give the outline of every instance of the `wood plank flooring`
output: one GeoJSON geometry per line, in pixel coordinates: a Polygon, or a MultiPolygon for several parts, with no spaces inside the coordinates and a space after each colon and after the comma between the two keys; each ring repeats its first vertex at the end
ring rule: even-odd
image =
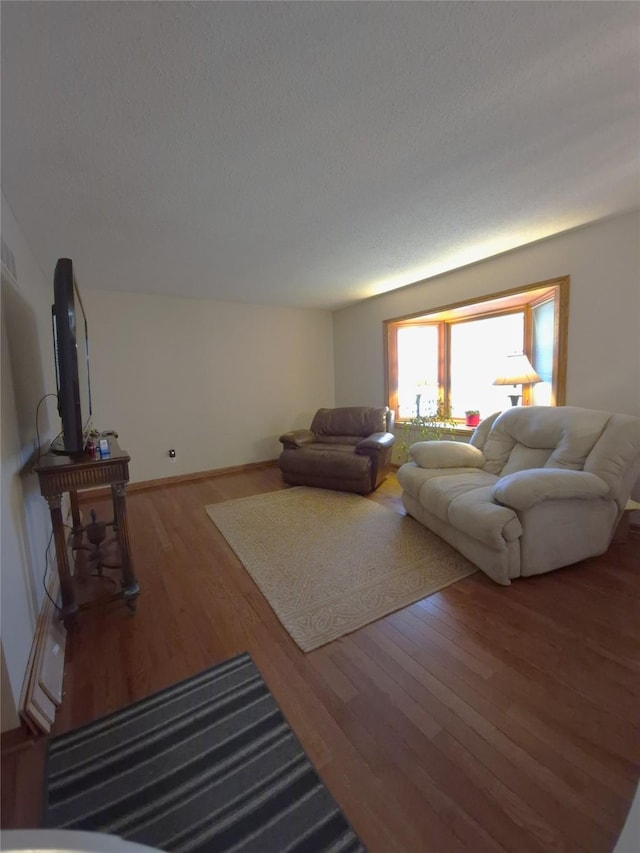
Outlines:
{"type": "MultiPolygon", "coordinates": [[[[423,851],[612,851],[640,776],[640,535],[633,531],[627,543],[613,545],[605,556],[569,568],[500,588],[480,572],[434,595],[307,655],[297,648],[204,510],[205,504],[282,488],[279,471],[267,468],[133,493],[128,498],[132,548],[142,592],[135,617],[121,604],[83,613],[68,645],[63,700],[54,731],[63,732],[116,709],[247,649],[322,777],[371,853],[419,853],[423,851]]],[[[44,742],[10,748],[3,756],[2,827],[36,826],[40,816],[44,742]]],[[[370,499],[402,512],[398,481],[392,475],[370,499]]],[[[109,513],[104,501],[94,505],[102,518],[109,513]]]]}

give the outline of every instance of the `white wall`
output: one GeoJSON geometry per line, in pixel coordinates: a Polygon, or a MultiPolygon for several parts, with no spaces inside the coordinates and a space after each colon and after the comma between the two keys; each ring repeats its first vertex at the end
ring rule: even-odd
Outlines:
{"type": "Polygon", "coordinates": [[[131,454],[131,481],[136,482],[275,459],[280,451],[278,435],[292,428],[307,426],[317,407],[334,405],[333,355],[330,312],[90,290],[78,281],[88,321],[94,423],[99,430],[113,428],[119,433],[121,446],[131,454]],[[168,448],[176,448],[176,461],[169,461],[168,448]]]}
{"type": "Polygon", "coordinates": [[[4,650],[0,641],[0,661],[1,665],[0,680],[0,711],[1,731],[4,732],[16,728],[20,725],[20,721],[17,709],[17,704],[14,698],[9,677],[4,650]]]}
{"type": "MultiPolygon", "coordinates": [[[[330,312],[90,291],[90,271],[77,271],[88,320],[95,424],[103,429],[115,428],[132,457],[131,480],[147,480],[273,459],[279,454],[278,435],[289,429],[308,425],[317,406],[334,406],[332,320],[330,312]],[[167,454],[169,447],[177,449],[177,461],[170,463],[167,454]]],[[[53,294],[53,268],[43,275],[12,212],[2,196],[2,236],[16,257],[17,286],[2,275],[2,358],[1,459],[2,534],[1,545],[2,729],[16,726],[16,710],[43,593],[42,580],[51,527],[47,504],[39,493],[37,478],[30,471],[36,449],[36,407],[43,394],[56,391],[50,313],[53,294]]],[[[46,445],[61,429],[54,399],[47,399],[41,407],[39,422],[41,445],[46,445]]]]}
{"type": "MultiPolygon", "coordinates": [[[[571,291],[567,403],[640,414],[640,261],[638,255],[639,216],[634,214],[590,226],[353,306],[332,316],[328,312],[94,291],[80,275],[80,286],[88,315],[95,422],[99,427],[118,429],[123,446],[132,454],[131,480],[146,480],[276,458],[279,451],[278,435],[287,429],[307,426],[318,405],[384,405],[383,319],[570,273],[571,291]],[[166,452],[170,446],[177,448],[177,460],[170,464],[166,452]]],[[[18,288],[2,279],[1,501],[2,505],[1,575],[2,691],[10,690],[13,706],[3,697],[3,728],[12,725],[41,599],[44,554],[51,530],[47,506],[28,467],[35,448],[35,411],[42,394],[55,391],[50,319],[54,269],[42,274],[3,196],[1,233],[17,258],[18,288]]],[[[39,424],[42,443],[56,434],[60,426],[52,399],[43,404],[39,424]]]]}
{"type": "MultiPolygon", "coordinates": [[[[2,730],[16,726],[15,715],[36,623],[43,596],[42,578],[45,564],[45,553],[51,529],[47,504],[39,493],[37,477],[29,471],[36,448],[36,410],[38,402],[45,393],[55,391],[50,311],[53,292],[52,283],[45,280],[11,211],[2,196],[2,236],[16,257],[17,287],[3,274],[2,279],[1,323],[2,328],[1,403],[1,500],[2,506],[0,560],[0,628],[2,640],[2,730]]],[[[59,423],[54,400],[50,398],[40,408],[39,429],[43,445],[59,431],[59,423]]]]}
{"type": "Polygon", "coordinates": [[[366,301],[334,314],[334,343],[337,405],[384,404],[384,377],[383,320],[405,315],[567,274],[571,276],[568,343],[567,404],[640,415],[640,258],[638,247],[640,220],[637,212],[582,228],[366,301]]]}

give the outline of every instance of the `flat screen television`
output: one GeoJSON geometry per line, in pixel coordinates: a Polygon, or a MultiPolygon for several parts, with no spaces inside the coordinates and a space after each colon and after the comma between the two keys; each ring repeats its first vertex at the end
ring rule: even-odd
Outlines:
{"type": "Polygon", "coordinates": [[[52,306],[52,317],[58,409],[62,424],[62,433],[53,443],[51,448],[54,452],[71,455],[83,454],[91,424],[92,411],[89,364],[88,325],[74,273],[72,260],[61,257],[57,262],[54,275],[54,302],[52,306]]]}

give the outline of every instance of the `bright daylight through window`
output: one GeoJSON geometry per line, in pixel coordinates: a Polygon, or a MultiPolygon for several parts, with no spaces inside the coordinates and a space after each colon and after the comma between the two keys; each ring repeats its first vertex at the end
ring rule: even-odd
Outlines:
{"type": "Polygon", "coordinates": [[[385,331],[387,355],[386,376],[389,406],[394,409],[399,421],[432,415],[438,411],[456,420],[463,421],[467,412],[478,410],[481,418],[511,406],[510,395],[521,405],[560,405],[564,403],[568,309],[569,277],[558,279],[492,295],[479,300],[451,305],[418,315],[385,321],[385,331]],[[509,357],[518,354],[528,356],[536,382],[516,385],[494,384],[498,377],[509,377],[509,357]]]}

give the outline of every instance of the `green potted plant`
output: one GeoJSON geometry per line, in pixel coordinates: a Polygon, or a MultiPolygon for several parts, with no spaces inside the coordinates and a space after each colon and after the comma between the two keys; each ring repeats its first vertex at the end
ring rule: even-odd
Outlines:
{"type": "Polygon", "coordinates": [[[422,404],[426,412],[421,414],[420,400],[416,399],[416,415],[412,418],[399,425],[402,431],[402,439],[399,443],[401,461],[406,461],[408,457],[408,451],[412,444],[420,441],[435,440],[456,440],[455,431],[456,423],[451,417],[445,405],[440,401],[434,399],[422,404]]]}
{"type": "Polygon", "coordinates": [[[465,411],[466,425],[474,427],[478,425],[480,421],[480,414],[479,410],[473,409],[465,411]]]}

